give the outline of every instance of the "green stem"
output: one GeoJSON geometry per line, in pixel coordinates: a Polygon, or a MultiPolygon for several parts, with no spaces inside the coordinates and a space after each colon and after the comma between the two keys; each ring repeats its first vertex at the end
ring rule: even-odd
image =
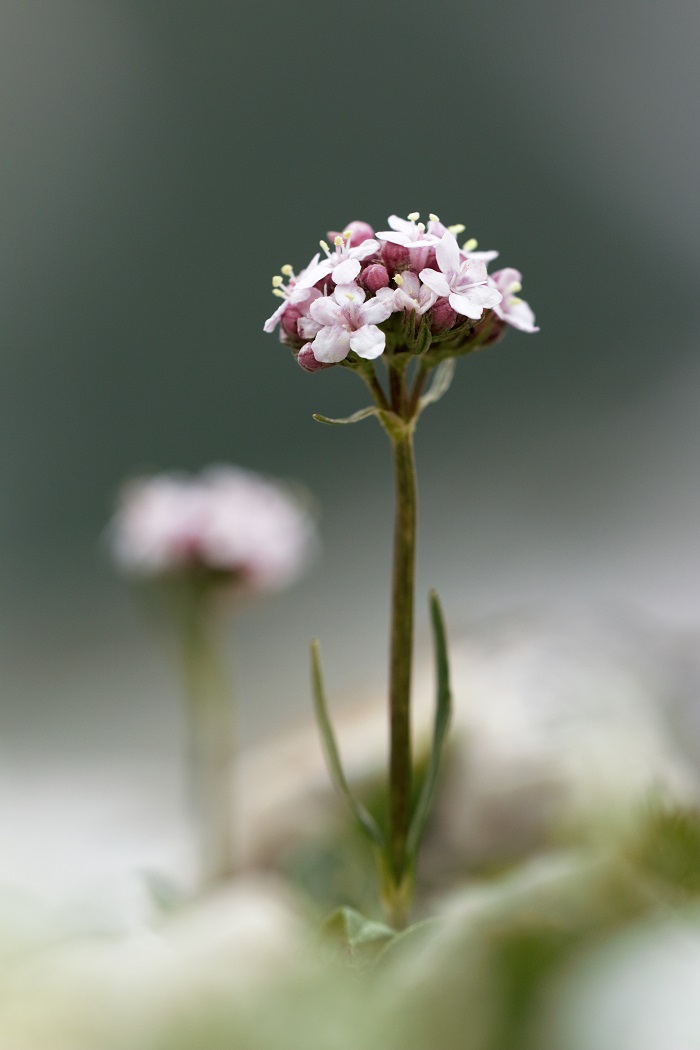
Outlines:
{"type": "Polygon", "coordinates": [[[412,771],[411,723],[410,714],[413,637],[417,495],[412,422],[390,433],[392,443],[396,499],[392,599],[390,674],[390,742],[388,823],[389,827],[387,904],[395,919],[403,923],[410,905],[411,889],[405,881],[411,877],[407,869],[406,847],[411,813],[412,771]]]}
{"type": "Polygon", "coordinates": [[[183,624],[183,649],[189,735],[190,787],[198,838],[199,858],[199,879],[202,889],[208,889],[228,880],[235,874],[233,831],[233,715],[229,689],[216,644],[216,618],[211,595],[207,590],[193,587],[186,600],[183,624]]]}

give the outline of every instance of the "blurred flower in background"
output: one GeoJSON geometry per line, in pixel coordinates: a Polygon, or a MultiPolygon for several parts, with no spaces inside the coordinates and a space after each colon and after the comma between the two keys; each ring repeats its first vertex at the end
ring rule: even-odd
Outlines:
{"type": "Polygon", "coordinates": [[[162,597],[177,631],[187,705],[189,774],[192,809],[198,840],[197,888],[209,889],[233,878],[240,867],[236,845],[233,782],[236,755],[235,724],[227,663],[222,654],[221,624],[224,611],[218,597],[246,596],[275,591],[297,579],[308,563],[316,542],[316,529],[306,501],[280,483],[237,467],[215,466],[198,475],[166,474],[134,480],[124,488],[109,533],[116,562],[129,574],[141,580],[164,584],[162,597]]]}
{"type": "Polygon", "coordinates": [[[281,589],[296,580],[307,566],[316,544],[316,530],[306,502],[284,485],[238,467],[212,466],[196,476],[174,473],[136,479],[124,486],[110,531],[115,560],[127,573],[146,578],[208,572],[235,586],[238,592],[255,593],[281,589]]]}

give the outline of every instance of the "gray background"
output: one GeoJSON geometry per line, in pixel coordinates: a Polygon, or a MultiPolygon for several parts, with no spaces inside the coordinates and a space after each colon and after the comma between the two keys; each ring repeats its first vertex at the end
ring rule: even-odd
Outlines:
{"type": "Polygon", "coordinates": [[[698,6],[688,2],[536,2],[259,3],[99,0],[3,0],[0,10],[0,117],[3,129],[0,342],[3,498],[0,502],[2,684],[0,731],[8,813],[29,842],[36,826],[67,818],[90,795],[94,815],[75,832],[75,854],[110,822],[97,799],[113,785],[111,818],[127,822],[137,813],[160,829],[178,794],[181,735],[177,682],[168,641],[148,624],[110,567],[101,538],[120,479],[143,469],[198,468],[212,461],[230,461],[304,482],[319,500],[324,553],[303,585],[241,617],[232,639],[244,739],[252,740],[308,710],[307,643],[321,633],[331,691],[340,701],[384,673],[391,496],[387,441],[373,422],[336,430],[313,423],[311,413],[341,414],[365,404],[362,385],[342,369],[306,376],[261,324],[274,307],[269,280],[284,262],[305,265],[324,232],[359,217],[382,229],[390,212],[435,211],[524,271],[524,291],[543,329],[536,337],[513,332],[497,349],[461,363],[449,396],[425,416],[417,435],[422,511],[419,591],[439,587],[455,634],[490,613],[557,602],[611,604],[675,623],[700,618],[698,388],[698,6]],[[150,776],[147,802],[133,787],[150,776]]]}

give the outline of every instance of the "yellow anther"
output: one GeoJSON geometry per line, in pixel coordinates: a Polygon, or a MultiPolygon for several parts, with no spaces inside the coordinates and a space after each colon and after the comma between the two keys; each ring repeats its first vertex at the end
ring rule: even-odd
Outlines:
{"type": "Polygon", "coordinates": [[[343,236],[344,239],[349,241],[351,239],[352,235],[352,231],[348,229],[344,231],[343,236]]]}
{"type": "Polygon", "coordinates": [[[320,246],[325,252],[329,252],[329,247],[326,241],[324,240],[320,240],[319,242],[320,246]]]}
{"type": "Polygon", "coordinates": [[[348,300],[353,301],[355,297],[355,294],[345,292],[345,296],[348,300]]]}
{"type": "Polygon", "coordinates": [[[279,275],[275,275],[272,279],[272,284],[273,288],[279,288],[283,283],[283,278],[279,275]]]}
{"type": "Polygon", "coordinates": [[[280,268],[283,275],[288,277],[293,275],[293,268],[290,264],[286,264],[280,268]]]}
{"type": "Polygon", "coordinates": [[[402,274],[396,274],[394,278],[394,282],[399,286],[401,286],[404,282],[404,278],[400,275],[402,274]]]}
{"type": "Polygon", "coordinates": [[[514,281],[510,288],[510,291],[512,294],[517,293],[522,290],[522,284],[518,281],[514,281]]]}
{"type": "Polygon", "coordinates": [[[411,212],[407,217],[409,221],[416,222],[420,217],[420,213],[418,212],[411,212]]]}
{"type": "Polygon", "coordinates": [[[425,230],[425,224],[421,222],[417,224],[417,229],[422,232],[426,231],[425,230]]]}
{"type": "Polygon", "coordinates": [[[512,296],[510,299],[510,305],[515,306],[520,304],[523,300],[516,296],[512,296]]]}
{"type": "Polygon", "coordinates": [[[460,224],[455,224],[448,227],[448,231],[454,235],[454,236],[458,236],[464,232],[465,228],[464,224],[458,223],[460,224]]]}
{"type": "Polygon", "coordinates": [[[286,297],[283,291],[282,291],[278,288],[273,288],[272,290],[272,294],[278,297],[285,299],[286,297]]]}
{"type": "Polygon", "coordinates": [[[339,235],[334,238],[334,242],[333,242],[336,247],[342,247],[344,244],[343,237],[339,235]]]}
{"type": "Polygon", "coordinates": [[[474,238],[471,238],[465,242],[463,246],[464,251],[470,252],[476,249],[478,245],[478,241],[474,238]]]}
{"type": "Polygon", "coordinates": [[[433,213],[429,213],[429,220],[435,223],[437,223],[440,221],[438,216],[433,213]]]}

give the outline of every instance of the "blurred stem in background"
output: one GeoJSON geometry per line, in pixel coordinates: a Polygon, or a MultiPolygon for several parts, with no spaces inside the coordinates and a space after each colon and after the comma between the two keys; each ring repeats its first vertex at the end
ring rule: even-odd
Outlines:
{"type": "Polygon", "coordinates": [[[234,768],[234,718],[230,683],[221,655],[220,603],[212,588],[198,581],[189,581],[182,608],[181,638],[187,709],[189,782],[192,809],[198,841],[198,880],[200,889],[207,890],[233,877],[235,873],[233,774],[234,768]]]}

